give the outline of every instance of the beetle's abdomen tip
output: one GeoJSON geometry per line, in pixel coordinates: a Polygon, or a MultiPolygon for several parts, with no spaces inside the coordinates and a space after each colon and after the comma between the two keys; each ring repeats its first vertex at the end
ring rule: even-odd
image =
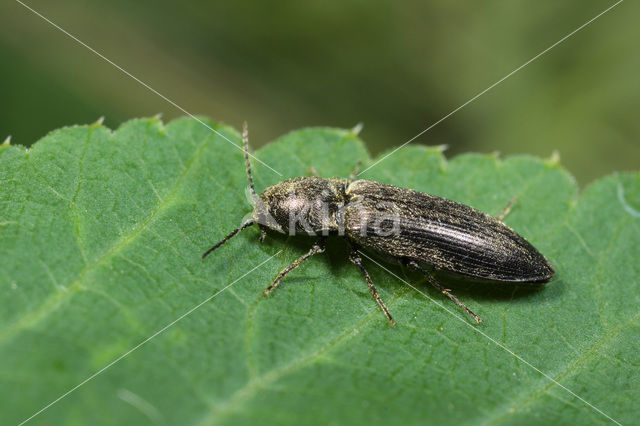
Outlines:
{"type": "Polygon", "coordinates": [[[547,273],[545,277],[547,282],[551,280],[555,274],[555,268],[547,261],[546,263],[547,273]]]}
{"type": "Polygon", "coordinates": [[[549,271],[549,276],[550,278],[554,276],[555,272],[556,272],[555,269],[551,263],[547,262],[547,266],[549,271]]]}
{"type": "Polygon", "coordinates": [[[537,283],[541,283],[541,284],[549,282],[555,274],[555,270],[553,266],[545,258],[543,263],[541,263],[535,274],[535,278],[530,281],[537,283]]]}

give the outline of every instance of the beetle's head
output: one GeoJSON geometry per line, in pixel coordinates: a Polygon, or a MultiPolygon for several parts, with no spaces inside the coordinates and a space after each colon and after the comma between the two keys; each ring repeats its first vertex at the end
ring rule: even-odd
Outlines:
{"type": "Polygon", "coordinates": [[[348,181],[341,179],[326,179],[311,177],[301,177],[287,180],[266,188],[254,201],[254,210],[251,217],[259,223],[271,229],[292,235],[299,233],[313,235],[334,233],[339,231],[342,223],[341,214],[345,199],[344,189],[348,181]]]}

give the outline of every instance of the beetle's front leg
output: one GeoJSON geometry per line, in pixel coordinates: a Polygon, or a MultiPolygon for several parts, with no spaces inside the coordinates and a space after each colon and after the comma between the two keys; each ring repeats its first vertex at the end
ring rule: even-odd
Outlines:
{"type": "Polygon", "coordinates": [[[264,290],[263,294],[266,296],[277,287],[285,276],[289,274],[292,270],[296,268],[307,259],[316,254],[321,253],[325,251],[326,242],[326,238],[320,238],[314,245],[309,251],[309,252],[299,258],[279,273],[273,282],[268,288],[264,290]]]}

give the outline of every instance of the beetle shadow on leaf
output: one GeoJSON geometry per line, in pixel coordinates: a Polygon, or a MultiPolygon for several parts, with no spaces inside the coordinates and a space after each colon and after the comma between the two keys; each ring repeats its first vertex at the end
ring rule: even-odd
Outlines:
{"type": "MultiPolygon", "coordinates": [[[[511,300],[530,297],[546,290],[546,286],[554,286],[556,291],[549,292],[548,296],[559,297],[565,289],[562,280],[554,279],[549,283],[537,284],[533,283],[505,283],[464,276],[444,271],[435,271],[434,276],[440,283],[459,297],[469,297],[479,301],[496,301],[503,300],[507,302],[511,300]]],[[[357,272],[356,267],[350,262],[349,257],[350,247],[344,239],[328,237],[325,252],[314,256],[304,263],[323,262],[333,276],[340,277],[352,269],[357,272]]],[[[281,233],[269,232],[263,244],[269,253],[286,246],[299,257],[308,252],[318,237],[299,235],[292,237],[281,233]]],[[[379,260],[385,267],[395,274],[401,277],[424,293],[439,300],[441,296],[437,290],[430,285],[420,273],[402,266],[395,261],[391,261],[374,253],[369,253],[379,260]]],[[[384,278],[390,274],[366,259],[363,259],[365,265],[378,289],[384,288],[388,292],[394,292],[405,285],[402,281],[392,277],[384,278]]],[[[284,284],[291,283],[298,283],[314,278],[313,274],[309,275],[303,266],[291,273],[285,280],[284,284]]],[[[358,279],[362,280],[362,297],[370,297],[364,278],[358,272],[358,279]]],[[[415,297],[421,299],[425,297],[416,291],[415,297]]],[[[257,239],[257,231],[252,238],[257,239]]],[[[280,271],[274,271],[273,277],[280,271]]],[[[359,293],[356,286],[354,290],[359,293]]]]}
{"type": "MultiPolygon", "coordinates": [[[[310,258],[300,267],[290,273],[282,284],[315,278],[305,271],[304,265],[316,262],[322,262],[329,269],[332,276],[342,277],[349,273],[359,281],[351,288],[360,295],[360,288],[362,297],[370,298],[371,296],[364,278],[349,259],[350,249],[349,245],[344,238],[334,237],[328,237],[326,243],[326,249],[324,253],[318,254],[310,258]]],[[[297,255],[288,259],[291,261],[309,251],[318,238],[313,236],[299,235],[291,237],[285,234],[270,231],[262,244],[269,249],[264,251],[271,253],[276,250],[286,247],[297,255]]],[[[402,282],[393,278],[385,280],[384,275],[389,273],[382,271],[378,271],[380,268],[363,258],[365,265],[379,291],[382,287],[387,291],[392,292],[403,286],[402,282]]],[[[386,263],[385,267],[397,274],[401,274],[400,266],[395,263],[386,263]]],[[[274,277],[279,272],[275,271],[274,277]]]]}
{"type": "MultiPolygon", "coordinates": [[[[563,292],[565,287],[559,279],[553,279],[548,283],[515,283],[494,281],[461,275],[445,271],[435,271],[434,276],[445,288],[450,289],[452,293],[459,297],[469,297],[479,301],[498,301],[502,300],[508,302],[514,299],[524,299],[535,296],[541,292],[547,291],[547,286],[553,286],[556,291],[548,292],[547,296],[559,297],[563,292]]],[[[421,290],[428,289],[431,296],[440,293],[428,283],[421,274],[405,269],[405,276],[410,279],[412,283],[421,283],[416,287],[421,290]]]]}
{"type": "MultiPolygon", "coordinates": [[[[262,243],[266,253],[273,253],[279,250],[288,250],[295,254],[288,259],[292,262],[309,251],[317,240],[315,236],[300,235],[292,236],[277,232],[268,232],[267,237],[262,243]]],[[[313,256],[300,265],[300,267],[295,269],[283,280],[283,284],[299,281],[302,279],[309,279],[314,278],[305,272],[305,267],[312,263],[323,262],[330,266],[333,272],[335,272],[334,267],[331,267],[335,263],[327,258],[336,256],[333,254],[334,248],[333,239],[329,238],[327,242],[327,247],[324,253],[320,253],[313,256]]],[[[281,270],[274,271],[274,278],[281,270]]],[[[259,232],[256,232],[255,240],[258,240],[259,232]]],[[[256,241],[257,245],[261,243],[256,241]]]]}

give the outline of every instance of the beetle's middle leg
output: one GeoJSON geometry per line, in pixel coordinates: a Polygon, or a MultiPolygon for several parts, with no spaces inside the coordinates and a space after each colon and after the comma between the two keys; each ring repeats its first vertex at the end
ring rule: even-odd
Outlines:
{"type": "Polygon", "coordinates": [[[296,268],[306,260],[312,256],[316,254],[321,253],[325,251],[326,243],[325,238],[320,238],[308,252],[296,260],[291,264],[279,273],[271,285],[264,290],[263,294],[267,295],[278,286],[284,277],[289,274],[292,270],[296,268]]]}
{"type": "Polygon", "coordinates": [[[411,260],[406,260],[406,265],[420,271],[433,286],[445,295],[452,301],[462,308],[474,318],[477,323],[481,323],[483,320],[469,308],[447,289],[438,282],[428,271],[423,268],[415,261],[411,260]]]}
{"type": "Polygon", "coordinates": [[[362,264],[362,260],[357,250],[357,246],[350,243],[351,248],[351,252],[349,258],[351,262],[359,268],[367,283],[370,291],[372,295],[388,319],[391,325],[395,325],[395,322],[388,309],[384,302],[382,300],[376,288],[373,283],[369,274],[362,264]]]}
{"type": "Polygon", "coordinates": [[[260,227],[261,234],[259,238],[259,242],[262,244],[267,236],[267,227],[261,224],[259,224],[259,229],[260,227]]]}

